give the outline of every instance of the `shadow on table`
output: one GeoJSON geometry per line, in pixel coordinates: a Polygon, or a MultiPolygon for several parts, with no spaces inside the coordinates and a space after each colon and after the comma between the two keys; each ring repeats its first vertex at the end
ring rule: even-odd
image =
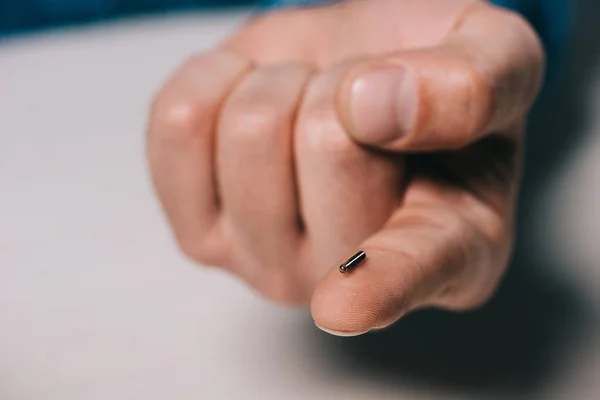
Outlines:
{"type": "Polygon", "coordinates": [[[475,312],[464,314],[454,314],[436,311],[421,312],[410,316],[387,330],[354,338],[341,339],[318,333],[323,349],[335,358],[335,363],[356,374],[391,385],[420,384],[476,393],[480,395],[502,392],[520,396],[531,393],[542,383],[570,342],[575,341],[584,321],[582,306],[577,296],[566,287],[526,271],[515,271],[519,266],[514,266],[513,271],[507,278],[499,294],[486,307],[475,312]]]}
{"type": "MultiPolygon", "coordinates": [[[[345,369],[375,379],[381,379],[392,385],[402,382],[421,382],[426,384],[472,391],[481,395],[485,393],[510,392],[518,398],[533,393],[551,374],[563,354],[576,344],[588,318],[584,300],[570,282],[551,275],[548,271],[569,268],[565,265],[552,265],[540,254],[534,254],[528,235],[520,234],[513,264],[497,296],[484,308],[467,314],[453,314],[435,311],[422,312],[408,317],[390,329],[356,338],[341,339],[322,334],[318,336],[324,352],[345,369]]],[[[600,34],[593,16],[600,15],[600,3],[594,0],[581,1],[574,37],[568,55],[570,64],[558,83],[544,100],[537,105],[531,123],[528,140],[527,171],[521,203],[518,231],[526,234],[531,223],[530,212],[537,204],[536,194],[550,181],[570,154],[569,150],[580,141],[586,124],[589,80],[600,50],[600,34]]]]}

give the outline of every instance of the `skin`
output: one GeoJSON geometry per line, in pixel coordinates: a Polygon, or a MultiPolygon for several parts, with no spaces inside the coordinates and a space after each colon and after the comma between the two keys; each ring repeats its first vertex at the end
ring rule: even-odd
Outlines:
{"type": "Polygon", "coordinates": [[[388,326],[408,312],[425,307],[465,310],[480,306],[492,295],[506,268],[511,251],[515,205],[519,181],[524,122],[542,81],[544,59],[541,45],[532,28],[518,15],[477,0],[355,0],[319,7],[276,11],[255,18],[216,50],[193,57],[176,71],[158,94],[151,110],[147,149],[155,187],[182,251],[200,264],[217,266],[232,272],[270,300],[290,304],[310,305],[315,324],[332,334],[352,336],[388,326]],[[339,274],[338,265],[359,249],[367,252],[367,260],[350,274],[339,274]]]}

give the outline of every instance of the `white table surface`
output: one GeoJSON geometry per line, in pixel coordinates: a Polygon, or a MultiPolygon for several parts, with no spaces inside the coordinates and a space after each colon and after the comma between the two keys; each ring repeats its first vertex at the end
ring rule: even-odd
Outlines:
{"type": "MultiPolygon", "coordinates": [[[[260,300],[245,286],[219,270],[197,268],[178,254],[150,187],[143,148],[146,113],[151,96],[170,71],[192,53],[209,48],[244,19],[244,13],[176,16],[131,20],[19,37],[0,42],[0,400],[147,399],[410,399],[521,398],[600,399],[600,339],[597,307],[600,303],[600,122],[600,112],[589,112],[585,134],[535,204],[531,227],[527,227],[531,252],[545,259],[558,260],[569,268],[554,268],[550,275],[562,282],[568,279],[583,299],[574,311],[586,323],[569,339],[544,380],[533,389],[500,385],[494,390],[474,384],[455,387],[438,377],[433,384],[402,373],[383,374],[369,365],[378,365],[377,354],[367,363],[363,355],[344,357],[349,345],[316,330],[307,311],[276,307],[260,300]]],[[[600,79],[586,101],[591,110],[600,110],[600,79]]],[[[370,353],[368,340],[378,342],[376,335],[357,343],[370,353]]]]}

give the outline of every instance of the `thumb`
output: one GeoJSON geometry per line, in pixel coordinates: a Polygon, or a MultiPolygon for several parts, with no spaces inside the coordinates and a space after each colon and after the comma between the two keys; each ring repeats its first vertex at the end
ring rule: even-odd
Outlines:
{"type": "Polygon", "coordinates": [[[396,151],[430,151],[462,148],[487,134],[502,132],[525,116],[539,90],[543,72],[543,55],[539,40],[527,22],[511,12],[486,4],[479,4],[470,9],[436,47],[402,51],[390,55],[360,61],[345,75],[338,90],[337,105],[340,117],[348,132],[359,142],[381,148],[396,151]]]}

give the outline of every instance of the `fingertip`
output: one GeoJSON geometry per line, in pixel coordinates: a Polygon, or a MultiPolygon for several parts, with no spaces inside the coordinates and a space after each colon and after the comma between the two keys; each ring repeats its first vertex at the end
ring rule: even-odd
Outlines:
{"type": "Polygon", "coordinates": [[[314,321],[318,328],[333,335],[346,337],[361,335],[375,329],[380,329],[390,325],[403,315],[405,311],[409,308],[410,298],[409,294],[412,280],[411,273],[398,275],[398,270],[390,269],[394,256],[385,251],[375,250],[367,250],[367,257],[364,262],[348,273],[340,273],[338,267],[332,268],[323,278],[318,285],[313,295],[311,303],[311,310],[314,321]]]}
{"type": "Polygon", "coordinates": [[[311,304],[311,312],[316,326],[324,332],[337,336],[347,337],[358,336],[367,332],[374,328],[380,318],[381,311],[377,309],[377,305],[373,305],[361,298],[365,297],[363,293],[350,290],[346,291],[343,289],[322,287],[315,290],[311,304]]]}

